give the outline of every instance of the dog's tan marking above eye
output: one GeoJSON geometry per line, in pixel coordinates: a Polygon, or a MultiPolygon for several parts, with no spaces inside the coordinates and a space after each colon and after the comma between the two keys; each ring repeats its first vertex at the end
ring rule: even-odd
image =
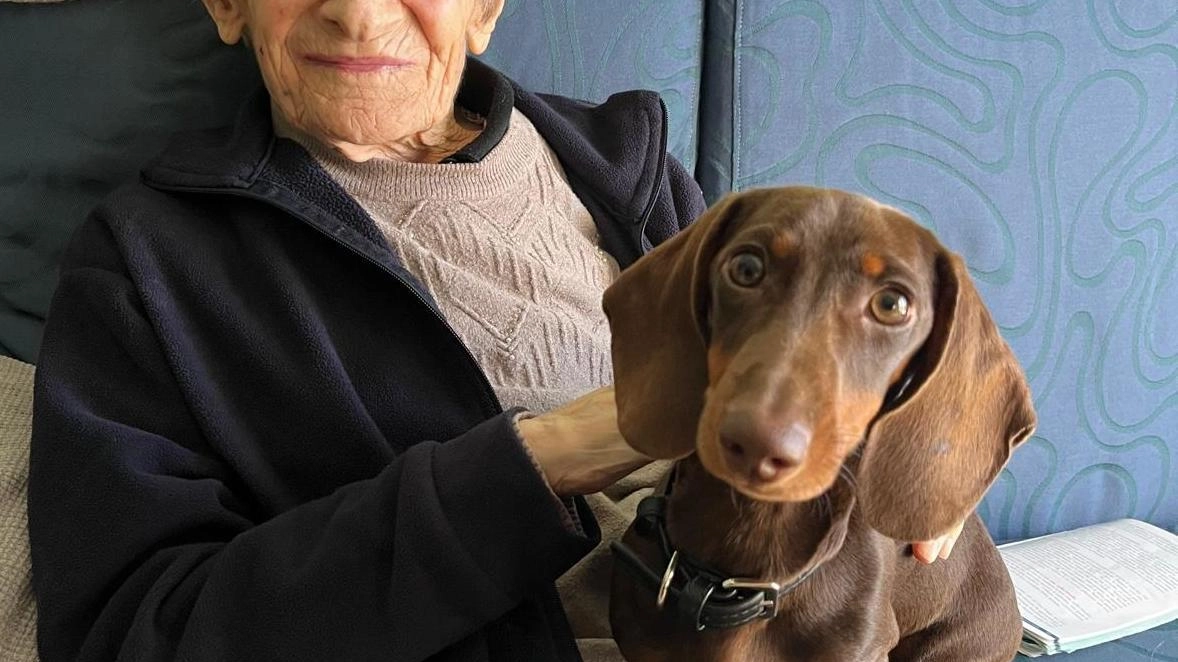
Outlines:
{"type": "Polygon", "coordinates": [[[789,252],[795,243],[792,237],[788,233],[778,232],[774,237],[771,243],[770,249],[773,255],[777,258],[784,258],[789,252]]]}
{"type": "Polygon", "coordinates": [[[876,278],[883,274],[886,268],[886,263],[884,259],[876,253],[868,252],[861,257],[860,266],[863,273],[870,278],[876,278]]]}

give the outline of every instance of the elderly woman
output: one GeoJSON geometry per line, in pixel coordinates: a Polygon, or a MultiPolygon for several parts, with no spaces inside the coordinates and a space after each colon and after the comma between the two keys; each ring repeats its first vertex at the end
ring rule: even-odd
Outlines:
{"type": "MultiPolygon", "coordinates": [[[[203,0],[226,43],[246,42],[256,55],[267,89],[246,104],[232,129],[180,137],[132,183],[115,193],[82,225],[65,259],[39,365],[30,484],[30,525],[42,660],[577,660],[578,650],[553,583],[599,542],[595,519],[579,495],[600,491],[646,462],[620,438],[610,389],[609,334],[598,301],[619,270],[693,220],[705,207],[698,187],[665,151],[665,112],[654,93],[619,94],[600,106],[524,92],[499,73],[466,56],[485,49],[504,0],[203,0]]],[[[573,624],[584,638],[606,638],[601,584],[573,624]]]]}

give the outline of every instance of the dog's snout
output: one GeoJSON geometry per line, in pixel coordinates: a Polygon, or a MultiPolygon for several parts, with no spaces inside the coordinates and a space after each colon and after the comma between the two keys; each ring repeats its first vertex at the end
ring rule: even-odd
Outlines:
{"type": "Polygon", "coordinates": [[[782,426],[750,412],[737,411],[729,413],[725,418],[720,429],[720,440],[725,460],[730,470],[753,483],[767,483],[778,479],[798,468],[803,462],[810,443],[811,433],[808,427],[798,422],[782,426]]]}

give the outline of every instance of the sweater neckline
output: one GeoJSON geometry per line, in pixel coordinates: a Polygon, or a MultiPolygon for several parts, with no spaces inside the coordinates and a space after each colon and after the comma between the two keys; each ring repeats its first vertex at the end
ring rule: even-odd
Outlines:
{"type": "Polygon", "coordinates": [[[276,120],[275,128],[277,135],[295,142],[304,148],[327,173],[349,194],[360,199],[383,201],[435,199],[440,200],[480,199],[500,194],[525,177],[539,152],[540,140],[537,131],[527,131],[528,120],[514,109],[509,109],[510,115],[507,128],[498,144],[491,148],[482,160],[475,162],[415,163],[376,158],[365,162],[351,161],[332,148],[306,134],[276,120]]]}

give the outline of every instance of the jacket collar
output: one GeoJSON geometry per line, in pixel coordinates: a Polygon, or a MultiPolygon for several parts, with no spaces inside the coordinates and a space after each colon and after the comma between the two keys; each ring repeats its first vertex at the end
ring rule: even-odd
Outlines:
{"type": "MultiPolygon", "coordinates": [[[[598,106],[557,96],[531,94],[493,68],[469,57],[463,81],[476,80],[480,85],[511,86],[515,107],[528,117],[558,157],[574,190],[592,213],[602,235],[603,246],[625,267],[644,252],[640,228],[659,192],[666,147],[666,110],[656,93],[645,91],[617,93],[598,106]]],[[[285,209],[311,206],[327,210],[362,235],[375,238],[376,229],[358,206],[338,199],[347,197],[314,163],[308,155],[290,141],[276,140],[271,121],[269,95],[260,87],[244,104],[231,127],[176,135],[162,154],[147,165],[141,175],[145,185],[165,190],[254,193],[285,209]]]]}

